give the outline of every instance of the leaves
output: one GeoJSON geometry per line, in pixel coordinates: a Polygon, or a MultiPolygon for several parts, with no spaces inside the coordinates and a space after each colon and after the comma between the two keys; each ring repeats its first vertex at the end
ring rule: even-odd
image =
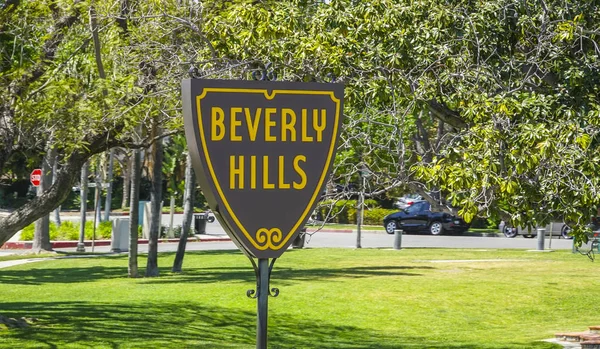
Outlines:
{"type": "MultiPolygon", "coordinates": [[[[600,204],[599,176],[600,80],[597,31],[600,15],[592,2],[578,1],[515,2],[511,0],[461,1],[332,0],[328,3],[308,1],[248,2],[135,2],[128,11],[133,19],[126,36],[116,23],[118,2],[96,3],[107,79],[98,79],[92,52],[84,43],[89,39],[86,2],[80,3],[83,19],[65,32],[50,71],[24,92],[16,106],[18,120],[32,140],[45,140],[50,132],[56,134],[65,155],[85,145],[85,135],[114,129],[116,140],[130,139],[136,126],[156,119],[168,130],[181,130],[179,83],[193,64],[208,77],[229,79],[250,78],[249,71],[271,61],[282,81],[327,81],[330,73],[345,83],[345,113],[347,118],[334,170],[334,182],[361,183],[360,170],[369,169],[364,189],[371,197],[402,190],[436,193],[428,198],[440,204],[452,203],[466,219],[478,216],[502,217],[525,223],[559,218],[583,224],[600,204]]],[[[45,2],[26,2],[2,24],[0,82],[7,92],[10,81],[31,71],[43,54],[42,43],[52,22],[52,13],[45,2]],[[3,47],[17,47],[15,56],[3,47]]],[[[69,3],[59,0],[58,7],[65,10],[69,3]]]]}

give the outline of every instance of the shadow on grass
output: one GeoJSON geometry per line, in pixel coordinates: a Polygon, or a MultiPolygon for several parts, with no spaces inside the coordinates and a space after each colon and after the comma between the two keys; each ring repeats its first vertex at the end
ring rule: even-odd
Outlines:
{"type": "MultiPolygon", "coordinates": [[[[123,304],[113,305],[78,302],[50,302],[46,303],[0,303],[0,314],[11,317],[29,316],[37,318],[38,322],[33,327],[22,329],[13,329],[2,334],[3,342],[24,347],[47,348],[77,347],[144,348],[254,348],[256,313],[213,306],[209,307],[187,304],[163,302],[159,304],[123,304]]],[[[353,326],[342,326],[329,323],[301,321],[281,315],[270,318],[269,337],[269,348],[298,348],[317,349],[349,348],[360,349],[425,348],[460,348],[467,349],[486,348],[484,339],[479,343],[444,343],[428,342],[426,338],[402,336],[400,323],[398,334],[392,337],[353,326]]]]}
{"type": "MultiPolygon", "coordinates": [[[[0,284],[39,285],[49,283],[74,283],[89,282],[103,279],[126,278],[127,269],[123,267],[91,266],[93,267],[51,268],[33,268],[21,270],[3,270],[0,274],[0,284]]],[[[434,269],[432,267],[371,266],[367,267],[361,267],[330,269],[325,268],[313,269],[294,269],[286,268],[280,269],[274,268],[272,279],[279,285],[289,284],[295,281],[308,280],[315,281],[338,278],[359,278],[377,276],[403,277],[414,276],[422,276],[414,270],[434,269]]],[[[210,283],[225,281],[256,282],[255,275],[250,264],[247,268],[231,267],[185,268],[183,273],[176,274],[171,273],[170,267],[159,268],[161,276],[156,278],[148,278],[143,282],[148,283],[162,284],[187,282],[198,283],[210,283]]],[[[143,275],[143,268],[139,273],[143,275]]]]}
{"type": "Polygon", "coordinates": [[[100,279],[109,279],[126,277],[127,269],[120,267],[114,267],[92,266],[94,267],[70,268],[55,268],[49,269],[33,268],[22,270],[17,270],[3,269],[0,273],[0,284],[40,285],[47,283],[73,283],[94,281],[100,279]]]}

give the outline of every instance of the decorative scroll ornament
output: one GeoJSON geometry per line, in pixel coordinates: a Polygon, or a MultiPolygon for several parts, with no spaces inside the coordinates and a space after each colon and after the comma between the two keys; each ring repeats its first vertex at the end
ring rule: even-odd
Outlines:
{"type": "MultiPolygon", "coordinates": [[[[262,287],[259,275],[259,268],[253,258],[248,257],[252,264],[255,272],[257,285],[256,286],[256,290],[251,289],[246,292],[247,297],[250,298],[256,299],[259,295],[262,290],[261,287],[262,287]]],[[[269,264],[268,277],[267,283],[264,290],[265,290],[269,293],[268,295],[272,297],[277,297],[280,292],[278,288],[270,288],[270,284],[271,274],[274,264],[277,258],[273,258],[269,264]]]]}
{"type": "Polygon", "coordinates": [[[283,241],[283,235],[281,230],[277,228],[268,229],[264,228],[259,228],[256,234],[256,242],[261,245],[265,249],[273,249],[275,250],[280,249],[283,241]]]}

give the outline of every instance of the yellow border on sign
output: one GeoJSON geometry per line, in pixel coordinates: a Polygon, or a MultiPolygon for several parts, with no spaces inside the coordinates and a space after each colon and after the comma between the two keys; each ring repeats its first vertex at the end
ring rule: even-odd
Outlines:
{"type": "MultiPolygon", "coordinates": [[[[333,91],[295,90],[274,90],[269,94],[267,89],[222,88],[204,88],[202,93],[196,97],[197,109],[197,119],[200,130],[200,136],[204,153],[209,171],[218,193],[222,200],[227,211],[233,219],[238,228],[241,230],[251,244],[259,250],[267,250],[270,246],[272,250],[280,250],[292,236],[291,232],[296,230],[307,215],[310,208],[313,204],[325,179],[327,170],[331,164],[332,156],[337,139],[340,114],[340,100],[336,98],[333,91]],[[224,195],[219,182],[216,176],[207,148],[202,119],[200,101],[210,92],[233,93],[256,93],[263,94],[267,100],[272,100],[278,94],[315,95],[328,95],[336,105],[334,128],[331,143],[324,168],[314,193],[311,199],[300,218],[288,233],[286,237],[275,246],[272,242],[266,241],[266,245],[260,245],[249,233],[239,220],[224,195]]],[[[259,231],[265,229],[261,228],[259,231]]]]}

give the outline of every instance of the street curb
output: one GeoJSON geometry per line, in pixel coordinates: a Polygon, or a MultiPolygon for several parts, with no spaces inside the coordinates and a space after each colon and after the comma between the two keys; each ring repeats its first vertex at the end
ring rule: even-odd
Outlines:
{"type": "MultiPolygon", "coordinates": [[[[7,249],[31,249],[33,242],[31,241],[20,241],[16,242],[6,242],[0,249],[6,250],[7,249]]],[[[197,236],[188,238],[188,242],[227,242],[232,240],[228,237],[206,237],[208,236],[198,237],[197,236]]],[[[77,247],[78,241],[51,241],[52,249],[57,248],[72,248],[77,247]]],[[[94,246],[111,246],[111,240],[94,240],[94,246]]],[[[157,243],[174,243],[179,242],[180,238],[171,238],[167,239],[159,239],[157,243]]],[[[148,239],[138,239],[138,244],[148,244],[148,239]]],[[[92,241],[88,240],[83,242],[86,247],[92,246],[92,241]]]]}

